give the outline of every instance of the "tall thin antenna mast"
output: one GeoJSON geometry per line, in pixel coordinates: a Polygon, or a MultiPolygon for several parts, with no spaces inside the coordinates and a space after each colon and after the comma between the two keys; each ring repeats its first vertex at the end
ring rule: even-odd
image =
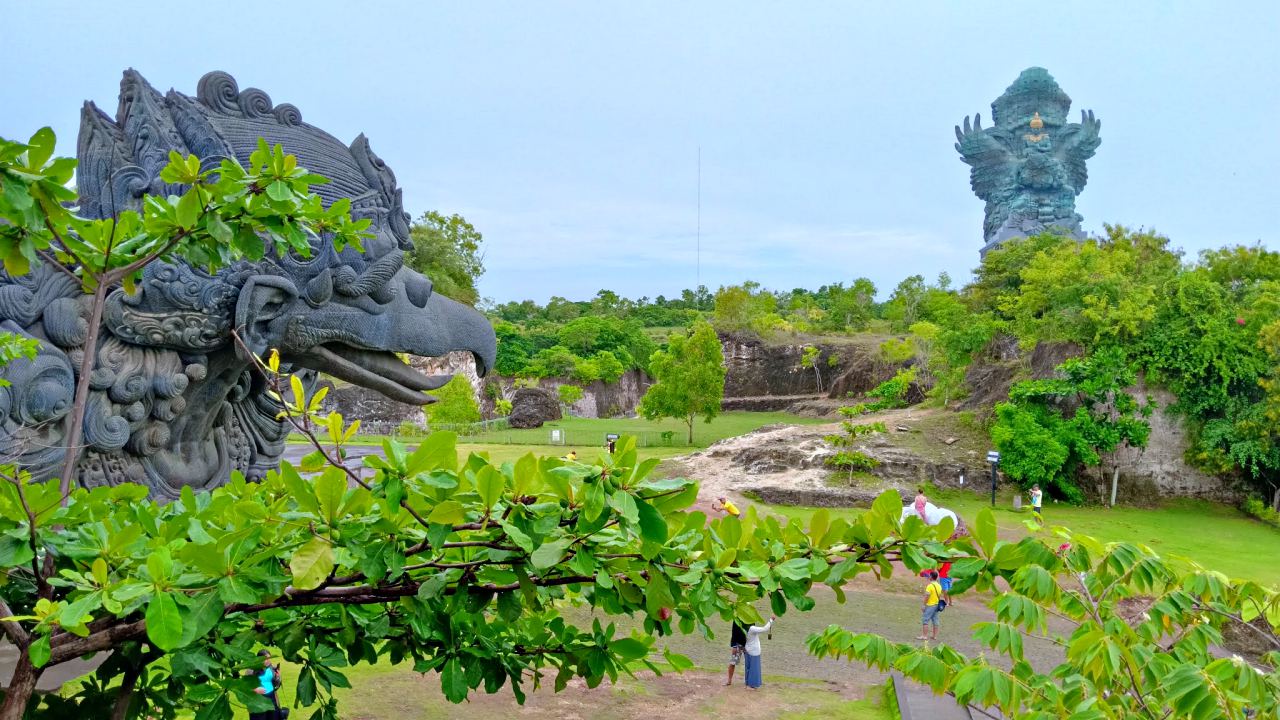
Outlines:
{"type": "Polygon", "coordinates": [[[695,291],[701,287],[700,274],[700,228],[701,206],[701,149],[698,145],[697,156],[697,228],[696,251],[696,284],[695,291]]]}

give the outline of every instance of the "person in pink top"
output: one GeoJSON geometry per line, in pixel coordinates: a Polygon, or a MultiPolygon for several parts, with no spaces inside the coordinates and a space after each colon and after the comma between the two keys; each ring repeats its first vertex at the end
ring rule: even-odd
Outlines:
{"type": "Polygon", "coordinates": [[[926,510],[927,498],[922,488],[918,488],[917,495],[914,501],[914,509],[923,521],[927,523],[926,510]]]}

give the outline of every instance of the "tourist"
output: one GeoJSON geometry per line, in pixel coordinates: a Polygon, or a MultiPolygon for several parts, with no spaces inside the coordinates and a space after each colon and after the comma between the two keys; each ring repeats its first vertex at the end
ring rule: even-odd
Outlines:
{"type": "Polygon", "coordinates": [[[740,509],[726,497],[722,496],[712,503],[712,509],[716,511],[723,512],[728,515],[736,517],[740,516],[740,509]]]}
{"type": "Polygon", "coordinates": [[[736,666],[742,663],[744,649],[747,639],[747,635],[746,631],[739,622],[735,620],[732,624],[730,645],[731,651],[728,668],[728,674],[725,686],[731,686],[736,666]]]}
{"type": "Polygon", "coordinates": [[[612,438],[607,440],[606,447],[608,454],[614,454],[616,449],[616,441],[612,438]]]}
{"type": "Polygon", "coordinates": [[[1031,488],[1030,495],[1032,510],[1033,515],[1037,521],[1042,522],[1042,500],[1043,494],[1038,484],[1034,484],[1031,488]]]}
{"type": "Polygon", "coordinates": [[[943,599],[946,605],[951,605],[953,601],[950,596],[950,590],[952,586],[952,581],[949,576],[949,572],[952,565],[951,561],[943,561],[938,568],[938,581],[943,593],[943,599]]]}
{"type": "Polygon", "coordinates": [[[927,498],[922,488],[918,488],[917,494],[913,504],[915,510],[923,522],[928,523],[926,512],[927,498]]]}
{"type": "Polygon", "coordinates": [[[930,570],[925,574],[929,581],[926,587],[922,617],[922,634],[916,639],[921,640],[937,639],[939,623],[940,603],[942,599],[942,587],[937,581],[939,576],[937,571],[930,570]],[[929,628],[932,624],[932,638],[929,637],[929,628]]]}
{"type": "Polygon", "coordinates": [[[747,629],[744,650],[746,665],[746,676],[745,683],[748,688],[759,689],[762,685],[761,648],[760,635],[769,632],[776,618],[772,617],[765,625],[752,625],[747,629]]]}
{"type": "Polygon", "coordinates": [[[575,450],[571,449],[564,457],[563,459],[568,461],[573,462],[577,460],[577,455],[575,450]]]}
{"type": "Polygon", "coordinates": [[[287,717],[287,711],[280,708],[277,690],[282,683],[277,667],[271,661],[271,654],[269,650],[263,649],[257,654],[264,659],[262,670],[254,674],[259,686],[255,690],[256,694],[263,695],[273,702],[274,708],[266,712],[250,713],[250,720],[280,720],[287,717]]]}

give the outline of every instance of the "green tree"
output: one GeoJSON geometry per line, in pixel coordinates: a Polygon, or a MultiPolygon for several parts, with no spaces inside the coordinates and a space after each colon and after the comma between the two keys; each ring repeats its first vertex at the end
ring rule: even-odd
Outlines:
{"type": "Polygon", "coordinates": [[[995,617],[973,625],[973,634],[984,653],[970,658],[951,647],[898,643],[873,634],[847,630],[834,625],[808,639],[809,652],[819,657],[845,657],[881,671],[894,670],[964,705],[997,710],[1005,717],[1033,720],[1076,719],[1211,720],[1220,718],[1277,717],[1280,712],[1280,593],[1251,582],[1234,581],[1192,563],[1165,560],[1144,546],[1131,543],[1104,544],[1079,533],[1033,536],[1016,542],[999,540],[992,511],[983,509],[970,529],[973,536],[954,541],[938,558],[951,561],[952,596],[973,589],[992,594],[986,604],[995,617]],[[1270,651],[1257,661],[1218,655],[1224,626],[1257,620],[1264,625],[1248,627],[1255,641],[1270,651]],[[1024,655],[1024,637],[1062,646],[1061,658],[1051,668],[1024,655]],[[966,553],[966,559],[953,559],[952,553],[966,553]]]}
{"type": "Polygon", "coordinates": [[[911,344],[914,349],[914,356],[923,374],[928,377],[932,376],[940,363],[945,362],[945,358],[939,358],[935,351],[941,331],[939,325],[926,321],[919,321],[911,325],[908,329],[911,335],[911,344]]]}
{"type": "Polygon", "coordinates": [[[656,381],[641,399],[639,413],[648,420],[666,417],[678,418],[685,422],[688,429],[687,442],[692,445],[694,421],[699,414],[708,424],[719,413],[724,392],[725,368],[721,344],[715,330],[706,321],[697,321],[688,334],[674,333],[669,337],[667,349],[655,352],[650,362],[651,372],[656,381]]]}
{"type": "Polygon", "coordinates": [[[1001,463],[1005,473],[1026,487],[1034,483],[1043,483],[1049,492],[1073,502],[1082,502],[1083,496],[1075,481],[1080,467],[1099,465],[1103,453],[1112,452],[1121,446],[1145,447],[1151,427],[1145,418],[1151,413],[1150,403],[1142,405],[1126,391],[1136,380],[1135,370],[1120,348],[1105,348],[1088,357],[1068,360],[1057,368],[1062,377],[1016,383],[1011,389],[1009,402],[996,405],[996,422],[992,428],[992,439],[1001,453],[1001,463]]]}
{"type": "Polygon", "coordinates": [[[840,283],[830,287],[826,320],[823,324],[826,329],[860,331],[866,329],[872,319],[874,310],[874,298],[877,290],[873,282],[866,278],[857,278],[850,287],[846,288],[840,283]]]}
{"type": "Polygon", "coordinates": [[[482,418],[472,385],[463,375],[455,375],[448,383],[432,392],[439,399],[424,408],[429,426],[433,428],[443,425],[463,425],[479,422],[482,418]]]}
{"type": "Polygon", "coordinates": [[[822,393],[822,380],[820,371],[819,360],[821,353],[820,348],[811,345],[807,345],[802,348],[802,353],[800,361],[801,368],[811,368],[814,372],[817,392],[822,393]]]}
{"type": "Polygon", "coordinates": [[[557,391],[559,402],[565,407],[566,413],[571,405],[582,399],[584,392],[582,387],[571,384],[563,384],[557,387],[557,391]]]}
{"type": "Polygon", "coordinates": [[[913,275],[900,282],[896,287],[884,307],[884,316],[896,331],[903,331],[918,320],[922,302],[925,300],[927,288],[923,276],[919,275],[913,275]]]}
{"type": "Polygon", "coordinates": [[[1121,226],[1107,226],[1107,237],[1049,247],[1032,257],[1020,271],[1021,283],[1018,294],[1008,298],[1005,306],[1019,338],[1028,345],[1040,340],[1065,340],[1087,344],[1107,342],[1129,342],[1144,336],[1155,317],[1162,288],[1180,268],[1179,254],[1168,250],[1168,238],[1149,232],[1133,232],[1121,226]]]}
{"type": "Polygon", "coordinates": [[[404,264],[426,276],[432,281],[435,291],[460,302],[475,305],[480,298],[475,284],[484,271],[483,254],[480,248],[483,239],[481,233],[460,214],[446,216],[434,210],[423,214],[411,227],[410,231],[413,247],[406,255],[404,264]]]}
{"type": "Polygon", "coordinates": [[[854,474],[858,471],[867,471],[879,466],[879,461],[853,448],[860,439],[871,434],[886,432],[886,425],[882,422],[859,424],[852,423],[850,419],[862,413],[858,407],[840,407],[839,412],[846,419],[841,422],[842,433],[824,436],[824,440],[837,449],[837,453],[825,461],[827,465],[849,471],[849,484],[853,484],[854,474]]]}

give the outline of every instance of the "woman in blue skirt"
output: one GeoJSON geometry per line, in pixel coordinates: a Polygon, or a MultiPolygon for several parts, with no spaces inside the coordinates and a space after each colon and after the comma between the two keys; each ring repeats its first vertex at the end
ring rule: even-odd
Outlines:
{"type": "Polygon", "coordinates": [[[772,617],[765,625],[752,625],[747,630],[747,638],[744,649],[746,665],[746,675],[745,682],[746,686],[752,689],[759,689],[762,685],[761,648],[760,636],[771,631],[772,624],[777,619],[772,617]]]}

